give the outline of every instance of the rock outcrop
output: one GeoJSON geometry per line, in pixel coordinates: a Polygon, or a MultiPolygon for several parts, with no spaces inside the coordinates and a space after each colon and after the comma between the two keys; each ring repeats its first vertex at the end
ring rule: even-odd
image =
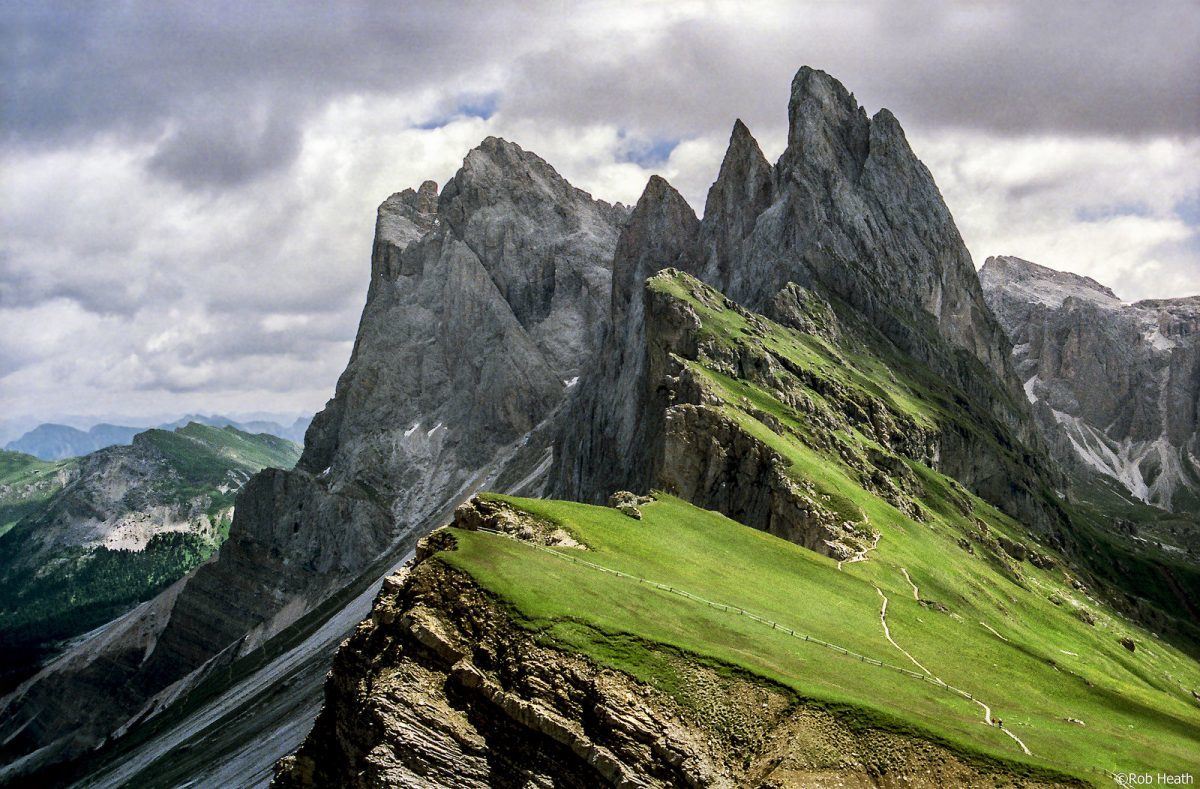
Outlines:
{"type": "Polygon", "coordinates": [[[899,124],[886,109],[869,118],[843,85],[824,73],[802,67],[792,84],[788,148],[771,168],[743,123],[736,122],[719,176],[709,192],[703,220],[699,220],[675,190],[657,175],[650,180],[619,240],[613,267],[612,310],[597,361],[572,399],[564,433],[557,442],[552,490],[556,496],[600,503],[616,490],[647,491],[662,464],[654,452],[662,444],[669,387],[664,366],[671,352],[686,356],[639,293],[645,278],[669,266],[694,275],[753,313],[768,314],[806,331],[831,337],[843,322],[859,335],[879,336],[908,364],[929,370],[959,391],[957,409],[970,416],[944,428],[936,449],[938,468],[1013,514],[1049,533],[1061,525],[1064,517],[1043,487],[1059,478],[1043,454],[1031,413],[1010,363],[1008,339],[986,305],[972,261],[931,176],[909,148],[899,124]]]}
{"type": "Polygon", "coordinates": [[[97,655],[64,659],[2,703],[0,731],[12,772],[77,755],[138,721],[151,717],[212,672],[255,649],[350,582],[388,551],[400,550],[480,486],[536,493],[550,463],[549,441],[558,410],[595,346],[594,326],[608,318],[612,253],[626,212],[572,187],[542,159],[505,140],[489,138],[465,158],[462,168],[438,195],[433,182],[390,196],[379,209],[369,292],[350,363],[338,382],[335,397],[309,426],[302,458],[293,471],[267,471],[251,479],[239,496],[229,539],[215,560],[199,568],[149,620],[123,622],[97,655]]]}
{"type": "MultiPolygon", "coordinates": [[[[973,762],[938,745],[861,724],[851,727],[826,710],[804,704],[778,688],[722,673],[679,656],[670,657],[687,680],[693,704],[685,705],[654,688],[582,656],[552,648],[521,629],[468,577],[433,557],[387,580],[369,620],[362,623],[340,651],[326,685],[326,703],[303,747],[278,765],[273,786],[284,789],[336,786],[358,787],[637,786],[810,786],[829,781],[841,786],[869,787],[903,774],[905,786],[1005,785],[1013,778],[999,763],[973,762]]],[[[1021,785],[1043,786],[1036,778],[1025,778],[1021,785]]]]}
{"type": "Polygon", "coordinates": [[[1125,304],[1113,291],[1090,278],[1053,270],[1015,257],[989,257],[979,274],[989,303],[1013,341],[1013,361],[1051,445],[1061,458],[1118,480],[1137,498],[1164,508],[1200,512],[1200,296],[1125,304]]]}

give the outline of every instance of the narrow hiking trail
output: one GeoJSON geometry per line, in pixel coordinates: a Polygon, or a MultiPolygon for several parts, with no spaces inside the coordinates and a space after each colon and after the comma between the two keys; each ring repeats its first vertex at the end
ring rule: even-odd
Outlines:
{"type": "Polygon", "coordinates": [[[906,580],[912,588],[914,600],[920,600],[918,587],[912,580],[906,568],[901,567],[900,569],[906,580]]]}
{"type": "MultiPolygon", "coordinates": [[[[928,682],[974,702],[983,709],[985,724],[993,726],[990,706],[963,690],[948,684],[928,670],[892,639],[886,619],[888,599],[878,586],[874,586],[883,601],[880,616],[881,625],[890,644],[904,655],[921,670],[922,674],[861,655],[846,648],[794,630],[742,608],[709,600],[673,586],[619,571],[574,556],[570,556],[549,547],[528,543],[513,535],[481,527],[481,531],[517,542],[565,561],[636,582],[648,584],[653,587],[723,611],[744,616],[780,632],[786,633],[794,638],[835,650],[849,657],[881,667],[897,670],[911,677],[928,682]]],[[[1015,741],[1026,755],[1033,754],[1018,737],[1006,729],[1000,729],[1015,741]]],[[[877,547],[880,535],[876,534],[873,545],[859,553],[863,558],[855,560],[864,561],[866,552],[877,547]]]]}
{"type": "MultiPolygon", "coordinates": [[[[889,600],[879,587],[874,586],[882,601],[880,616],[880,621],[886,640],[926,674],[936,683],[953,690],[969,699],[982,708],[985,724],[991,727],[995,727],[990,706],[974,696],[947,684],[942,679],[931,672],[893,639],[887,621],[887,609],[889,600]]],[[[1026,755],[1033,755],[1023,741],[1009,730],[1001,727],[1001,731],[1017,743],[1026,755]]],[[[909,578],[909,584],[914,588],[914,597],[917,597],[916,587],[909,578]]],[[[902,571],[908,580],[907,571],[902,571]]]]}
{"type": "Polygon", "coordinates": [[[908,652],[901,647],[891,636],[889,627],[887,623],[886,614],[889,600],[879,587],[874,587],[882,599],[882,605],[880,613],[880,619],[882,627],[886,640],[926,674],[940,682],[942,681],[937,677],[908,652]]]}
{"type": "Polygon", "coordinates": [[[843,564],[847,564],[866,561],[867,559],[867,553],[877,548],[882,535],[880,532],[876,532],[871,546],[864,548],[855,554],[851,558],[837,561],[837,570],[842,570],[843,564]]]}
{"type": "Polygon", "coordinates": [[[982,626],[994,635],[1001,640],[1005,642],[1009,642],[1009,639],[1006,638],[985,622],[980,621],[980,625],[982,626]]]}

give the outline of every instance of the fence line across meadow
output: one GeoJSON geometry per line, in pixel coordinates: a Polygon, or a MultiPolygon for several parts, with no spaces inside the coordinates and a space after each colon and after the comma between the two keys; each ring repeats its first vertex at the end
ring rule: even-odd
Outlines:
{"type": "Polygon", "coordinates": [[[799,640],[821,646],[868,664],[892,670],[946,689],[970,700],[976,700],[971,694],[927,675],[893,664],[870,657],[783,625],[773,620],[766,618],[740,607],[710,600],[674,586],[662,583],[600,565],[553,549],[547,546],[531,543],[504,532],[479,526],[479,531],[504,537],[549,554],[563,560],[622,578],[626,578],[708,606],[723,611],[746,617],[799,640]]]}
{"type": "MultiPolygon", "coordinates": [[[[938,678],[870,657],[811,635],[803,633],[740,607],[710,600],[674,586],[647,579],[633,574],[612,569],[551,548],[526,541],[508,533],[480,526],[479,531],[507,538],[569,562],[622,578],[626,578],[719,610],[746,617],[803,642],[817,645],[839,653],[850,658],[857,658],[860,662],[894,671],[944,689],[974,702],[978,701],[972,694],[948,684],[938,678]]],[[[1086,768],[1091,772],[1103,774],[1121,783],[1116,773],[1102,768],[1086,768]]]]}

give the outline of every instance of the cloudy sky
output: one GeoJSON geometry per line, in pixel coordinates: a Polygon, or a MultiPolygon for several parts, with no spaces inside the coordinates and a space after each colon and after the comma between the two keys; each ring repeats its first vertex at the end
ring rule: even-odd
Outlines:
{"type": "Polygon", "coordinates": [[[844,82],[871,113],[885,105],[900,118],[916,151],[932,170],[978,264],[990,254],[1012,254],[1096,277],[1128,300],[1200,293],[1200,5],[1196,2],[799,2],[541,3],[341,2],[332,9],[292,2],[2,2],[0,6],[0,408],[5,418],[202,411],[312,411],[322,406],[347,359],[366,290],[374,209],[388,194],[431,177],[444,183],[470,148],[491,133],[538,152],[576,185],[608,200],[635,201],[650,173],[662,173],[700,209],[735,117],[744,119],[772,159],[783,149],[789,79],[802,63],[825,69],[844,82]]]}

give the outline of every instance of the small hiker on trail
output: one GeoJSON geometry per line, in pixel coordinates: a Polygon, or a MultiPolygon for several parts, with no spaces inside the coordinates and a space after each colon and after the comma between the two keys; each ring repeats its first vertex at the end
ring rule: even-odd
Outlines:
{"type": "Polygon", "coordinates": [[[997,726],[1001,729],[1003,729],[1003,723],[1002,719],[997,719],[997,726]]]}

